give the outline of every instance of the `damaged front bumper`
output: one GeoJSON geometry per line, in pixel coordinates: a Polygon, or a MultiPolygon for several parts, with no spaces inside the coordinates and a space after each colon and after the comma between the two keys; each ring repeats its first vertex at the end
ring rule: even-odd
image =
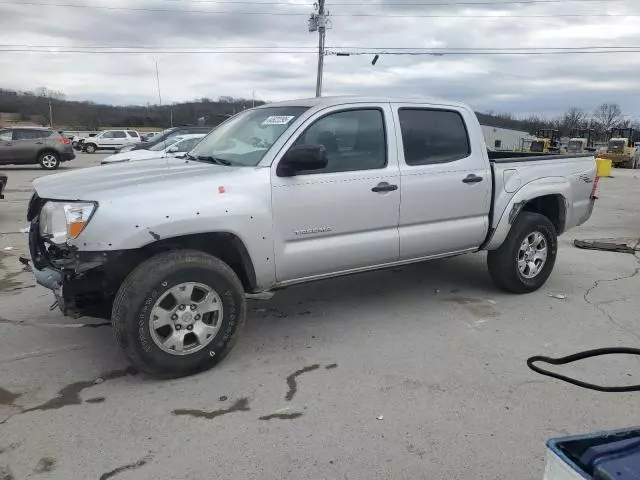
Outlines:
{"type": "Polygon", "coordinates": [[[27,218],[30,222],[29,231],[29,246],[36,283],[53,291],[55,302],[51,308],[57,307],[67,316],[73,317],[88,316],[109,319],[113,300],[119,286],[131,269],[133,251],[85,252],[66,244],[56,245],[40,234],[39,221],[39,211],[44,202],[35,195],[30,204],[27,218]]]}

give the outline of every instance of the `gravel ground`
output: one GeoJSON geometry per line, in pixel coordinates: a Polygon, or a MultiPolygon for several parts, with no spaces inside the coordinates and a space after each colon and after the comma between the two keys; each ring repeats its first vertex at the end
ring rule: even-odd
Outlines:
{"type": "MultiPolygon", "coordinates": [[[[283,479],[542,479],[546,441],[551,437],[635,425],[640,415],[639,394],[606,394],[587,391],[536,375],[526,369],[525,358],[536,353],[558,356],[600,346],[640,346],[638,260],[627,254],[580,250],[572,246],[573,238],[640,237],[640,173],[621,171],[601,181],[600,198],[591,221],[562,237],[556,268],[548,283],[538,292],[524,296],[506,295],[494,287],[488,276],[483,253],[309,284],[281,291],[269,301],[251,301],[248,322],[235,350],[215,369],[190,378],[159,382],[132,371],[116,346],[109,325],[97,319],[69,319],[49,309],[53,299],[49,292],[35,285],[31,274],[22,271],[17,256],[28,253],[24,216],[32,179],[47,173],[37,168],[1,167],[10,178],[5,200],[0,205],[0,479],[134,479],[274,478],[283,479]]],[[[632,358],[589,360],[563,371],[585,379],[612,384],[640,383],[640,363],[632,358]]],[[[60,170],[96,165],[104,155],[81,155],[60,170]]]]}

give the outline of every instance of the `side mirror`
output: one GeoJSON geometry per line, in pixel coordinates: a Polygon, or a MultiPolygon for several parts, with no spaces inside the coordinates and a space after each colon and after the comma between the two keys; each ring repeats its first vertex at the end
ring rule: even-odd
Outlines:
{"type": "Polygon", "coordinates": [[[278,176],[283,177],[295,176],[297,172],[312,170],[319,170],[325,168],[328,162],[326,148],[321,145],[298,145],[289,149],[281,159],[276,171],[278,176]]]}

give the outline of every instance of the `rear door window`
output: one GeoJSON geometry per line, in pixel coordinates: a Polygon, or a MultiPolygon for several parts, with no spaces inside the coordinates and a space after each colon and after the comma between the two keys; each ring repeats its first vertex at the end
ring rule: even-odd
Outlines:
{"type": "Polygon", "coordinates": [[[29,130],[26,129],[22,130],[14,130],[13,140],[31,140],[39,138],[39,131],[35,130],[29,130]]]}
{"type": "Polygon", "coordinates": [[[401,108],[398,113],[399,117],[406,165],[420,165],[437,164],[451,162],[465,158],[471,154],[470,144],[466,127],[463,119],[459,112],[444,110],[401,108]]]}
{"type": "Polygon", "coordinates": [[[126,138],[126,135],[124,131],[114,131],[113,134],[113,138],[126,138]]]}

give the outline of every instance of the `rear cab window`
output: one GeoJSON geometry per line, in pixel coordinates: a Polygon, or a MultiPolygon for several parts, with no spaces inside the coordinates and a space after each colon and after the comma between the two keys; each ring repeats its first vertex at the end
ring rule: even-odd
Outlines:
{"type": "Polygon", "coordinates": [[[442,110],[430,108],[403,108],[398,109],[404,154],[406,164],[411,166],[437,164],[452,162],[466,158],[471,154],[471,150],[468,132],[463,117],[459,112],[452,110],[442,110]]]}

